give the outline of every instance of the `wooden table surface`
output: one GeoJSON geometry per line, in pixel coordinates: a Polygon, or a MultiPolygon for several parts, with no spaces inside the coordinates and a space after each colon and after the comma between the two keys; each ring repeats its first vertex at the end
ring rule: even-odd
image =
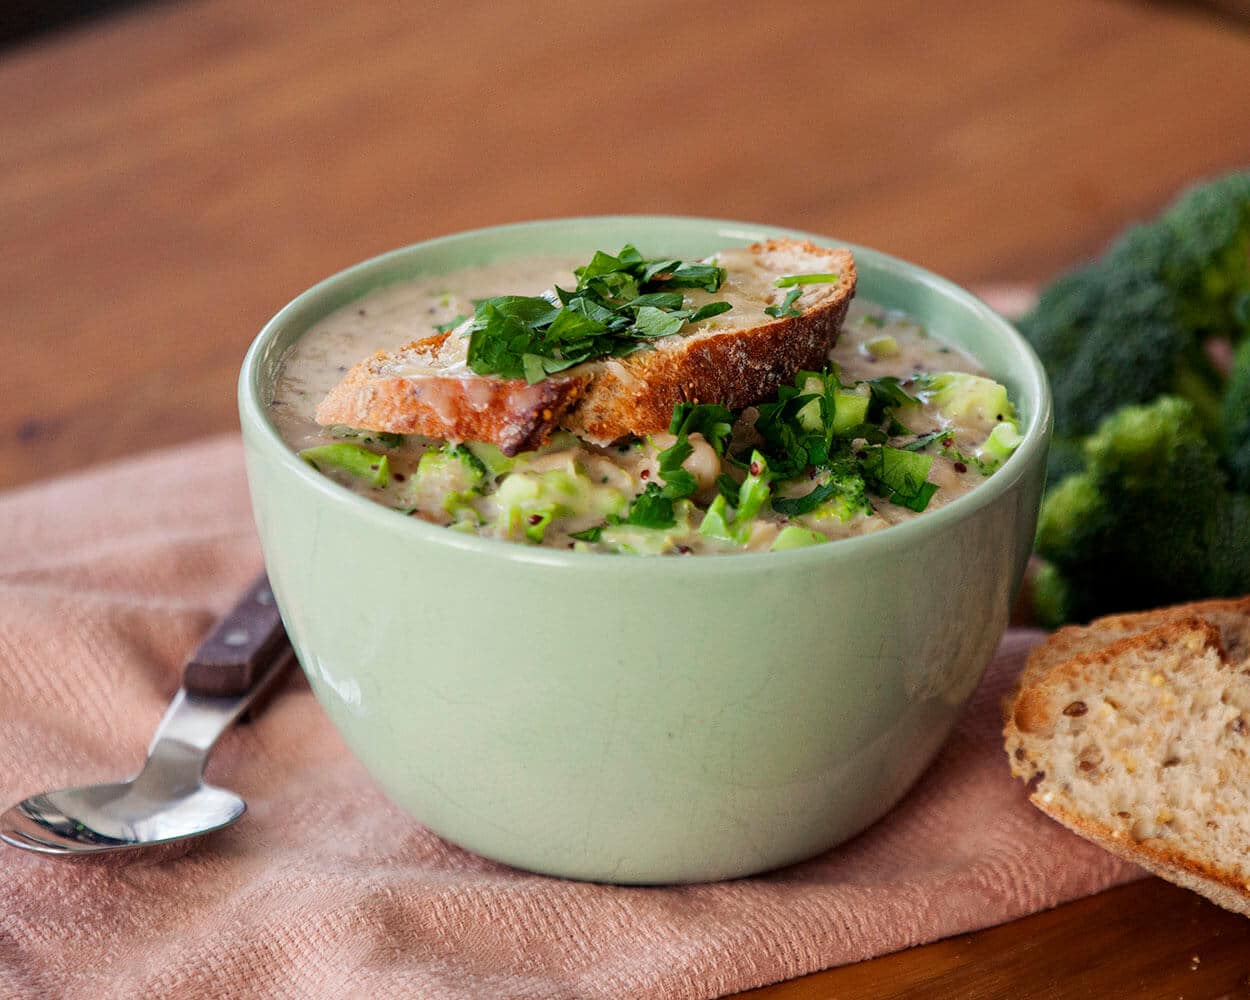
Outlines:
{"type": "MultiPolygon", "coordinates": [[[[263,322],[297,291],[347,264],[391,247],[468,227],[546,216],[656,211],[737,217],[826,232],[913,259],[965,283],[1038,280],[1094,251],[1127,221],[1152,211],[1189,178],[1250,162],[1250,35],[1242,26],[1181,7],[1074,0],[1011,4],[990,0],[759,4],[676,4],[494,3],[353,4],[288,0],[218,0],[150,5],[0,54],[0,486],[21,484],[103,460],[236,427],[232,384],[245,347],[263,322]]],[[[769,988],[757,997],[1202,997],[1250,995],[1250,923],[1152,879],[1011,924],[769,988]]]]}

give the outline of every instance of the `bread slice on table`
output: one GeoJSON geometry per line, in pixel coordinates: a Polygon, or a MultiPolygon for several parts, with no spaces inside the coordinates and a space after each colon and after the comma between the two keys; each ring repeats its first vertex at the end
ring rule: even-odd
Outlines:
{"type": "Polygon", "coordinates": [[[765,401],[802,369],[822,367],[837,339],[856,285],[855,263],[849,250],[821,248],[807,241],[784,239],[723,251],[715,259],[727,271],[723,287],[715,293],[686,289],[687,300],[694,305],[723,300],[732,303],[731,311],[686,327],[676,335],[654,341],[654,347],[622,358],[587,362],[534,384],[473,373],[466,365],[467,339],[452,332],[412,342],[394,352],[381,352],[355,366],[321,403],[315,416],[319,423],[445,439],[493,442],[508,454],[541,446],[558,426],[603,445],[627,436],[666,431],[675,405],[684,401],[723,404],[735,409],[765,401]],[[799,315],[773,319],[763,310],[783,301],[789,289],[777,289],[775,280],[787,274],[837,273],[838,281],[800,286],[799,315]]]}
{"type": "MultiPolygon", "coordinates": [[[[1078,834],[1168,880],[1196,891],[1224,907],[1250,916],[1250,667],[1229,663],[1217,625],[1191,613],[1168,618],[1155,626],[1037,670],[1013,701],[1003,734],[1013,773],[1030,783],[1032,804],[1078,834]]],[[[1229,610],[1239,602],[1211,602],[1244,635],[1244,612],[1229,610]]]]}
{"type": "Polygon", "coordinates": [[[1016,691],[1035,682],[1053,667],[1078,655],[1102,649],[1119,639],[1141,634],[1167,622],[1194,616],[1207,620],[1220,631],[1222,643],[1230,662],[1250,661],[1250,596],[1232,599],[1213,599],[1154,609],[1148,611],[1107,616],[1097,619],[1087,625],[1062,627],[1032,651],[1016,686],[1016,691]]]}

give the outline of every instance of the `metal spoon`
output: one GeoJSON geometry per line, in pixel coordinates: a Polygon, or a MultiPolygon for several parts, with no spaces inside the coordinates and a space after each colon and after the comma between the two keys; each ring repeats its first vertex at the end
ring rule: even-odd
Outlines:
{"type": "Polygon", "coordinates": [[[294,660],[266,577],[262,573],[231,612],[217,624],[185,667],[183,684],[159,724],[142,771],[130,781],[62,789],[31,796],[0,815],[0,841],[37,853],[60,856],[108,853],[168,843],[208,833],[234,823],[247,809],[242,797],[203,782],[203,772],[214,744],[226,729],[275,682],[294,660]]]}

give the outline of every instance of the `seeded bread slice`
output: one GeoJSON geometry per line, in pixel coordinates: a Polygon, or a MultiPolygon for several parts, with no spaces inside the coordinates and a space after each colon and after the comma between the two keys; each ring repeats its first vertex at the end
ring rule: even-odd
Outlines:
{"type": "Polygon", "coordinates": [[[341,424],[369,430],[421,434],[432,438],[494,442],[508,455],[544,444],[556,426],[563,426],[589,441],[604,444],[629,436],[665,431],[678,402],[721,403],[735,409],[765,401],[802,369],[822,367],[836,342],[857,282],[852,253],[789,239],[767,241],[716,255],[728,275],[720,293],[695,299],[731,301],[733,310],[654,343],[654,348],[621,358],[583,364],[535,384],[474,374],[465,364],[466,341],[462,337],[446,334],[413,342],[392,353],[381,352],[355,366],[319,405],[315,418],[323,425],[341,424]],[[772,319],[763,310],[784,300],[788,290],[775,288],[775,280],[785,274],[836,273],[837,281],[800,286],[799,315],[772,319]]]}
{"type": "Polygon", "coordinates": [[[1175,618],[1092,652],[1083,652],[1040,673],[1018,693],[1003,733],[1013,773],[1030,783],[1032,804],[1075,832],[1169,880],[1198,892],[1225,908],[1250,914],[1250,673],[1229,664],[1216,625],[1191,615],[1175,618]]]}
{"type": "Polygon", "coordinates": [[[1167,622],[1197,616],[1211,623],[1219,630],[1223,646],[1230,662],[1250,667],[1250,596],[1241,598],[1206,600],[1135,613],[1106,616],[1082,626],[1066,626],[1056,631],[1032,651],[1012,693],[1004,702],[1004,720],[1008,717],[1015,698],[1020,690],[1035,683],[1053,667],[1084,653],[1097,651],[1120,639],[1141,634],[1167,622]]]}

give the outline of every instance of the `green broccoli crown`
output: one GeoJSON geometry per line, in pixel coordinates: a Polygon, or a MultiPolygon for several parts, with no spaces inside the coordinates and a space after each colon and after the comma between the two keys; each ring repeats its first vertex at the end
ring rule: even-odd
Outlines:
{"type": "Polygon", "coordinates": [[[1072,612],[1075,604],[1070,583],[1052,563],[1041,563],[1032,575],[1030,590],[1034,617],[1039,625],[1048,628],[1056,628],[1075,617],[1072,612]]]}
{"type": "MultiPolygon", "coordinates": [[[[1049,579],[1047,600],[1058,605],[1057,594],[1064,594],[1066,615],[1079,618],[1112,611],[1145,607],[1232,590],[1213,591],[1212,567],[1216,543],[1222,532],[1240,537],[1245,548],[1246,523],[1236,523],[1237,510],[1232,509],[1216,456],[1190,403],[1175,397],[1162,397],[1149,405],[1125,407],[1104,422],[1084,445],[1085,469],[1054,487],[1043,504],[1037,534],[1037,550],[1063,579],[1049,579]]],[[[1237,574],[1229,570],[1220,584],[1226,588],[1237,574]]]]}
{"type": "Polygon", "coordinates": [[[1174,241],[1164,268],[1164,277],[1177,298],[1179,320],[1197,333],[1229,336],[1235,340],[1250,332],[1250,171],[1233,173],[1198,185],[1184,193],[1163,213],[1158,226],[1167,230],[1174,241]]]}
{"type": "Polygon", "coordinates": [[[1200,478],[1191,486],[1216,490],[1221,482],[1214,454],[1204,436],[1192,405],[1187,400],[1165,396],[1148,405],[1124,407],[1107,420],[1085,442],[1087,470],[1096,474],[1103,483],[1113,480],[1153,487],[1160,484],[1157,479],[1163,465],[1174,479],[1200,478]]]}
{"type": "Polygon", "coordinates": [[[1020,328],[1038,353],[1050,377],[1055,401],[1056,435],[1072,438],[1092,431],[1100,421],[1122,405],[1145,402],[1176,388],[1180,371],[1193,348],[1193,339],[1175,320],[1174,305],[1167,289],[1158,280],[1145,243],[1155,241],[1144,230],[1129,253],[1098,261],[1061,278],[1044,291],[1035,310],[1021,321],[1020,328]]]}
{"type": "Polygon", "coordinates": [[[1250,592],[1250,267],[1250,170],[1206,182],[1183,193],[1156,221],[1130,229],[1100,259],[1054,282],[1020,326],[1048,369],[1055,398],[1056,430],[1049,465],[1051,486],[1038,520],[1037,551],[1049,562],[1035,582],[1035,609],[1047,623],[1180,600],[1250,592]],[[1228,351],[1219,341],[1242,343],[1229,373],[1213,360],[1228,351]]]}
{"type": "Polygon", "coordinates": [[[1147,402],[1165,393],[1190,400],[1211,440],[1218,442],[1228,418],[1221,405],[1226,379],[1209,357],[1205,344],[1211,337],[1226,337],[1236,342],[1250,333],[1250,172],[1238,172],[1194,187],[1177,199],[1157,220],[1128,230],[1100,259],[1060,278],[1044,291],[1035,310],[1019,324],[1046,366],[1055,396],[1056,440],[1049,468],[1052,483],[1073,471],[1074,442],[1122,405],[1147,402]]]}
{"type": "Polygon", "coordinates": [[[1225,464],[1234,488],[1241,492],[1250,492],[1250,340],[1246,340],[1238,350],[1224,400],[1222,419],[1223,423],[1225,464]]]}

